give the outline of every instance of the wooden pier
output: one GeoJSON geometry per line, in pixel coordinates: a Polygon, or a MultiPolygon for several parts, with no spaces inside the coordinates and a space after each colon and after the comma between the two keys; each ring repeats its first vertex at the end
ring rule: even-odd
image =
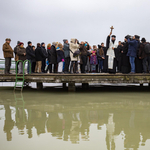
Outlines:
{"type": "MultiPolygon", "coordinates": [[[[108,74],[103,73],[99,74],[31,74],[25,75],[25,81],[28,82],[36,82],[37,84],[37,88],[39,89],[43,87],[43,83],[63,83],[64,88],[65,87],[67,82],[68,84],[68,90],[71,91],[75,91],[75,83],[81,83],[85,86],[88,86],[88,84],[93,83],[102,83],[102,84],[106,83],[111,84],[113,83],[118,84],[125,83],[140,84],[141,86],[145,83],[148,83],[150,86],[150,74],[112,74],[108,74]]],[[[16,78],[15,74],[8,75],[0,74],[0,82],[15,82],[16,78]]]]}

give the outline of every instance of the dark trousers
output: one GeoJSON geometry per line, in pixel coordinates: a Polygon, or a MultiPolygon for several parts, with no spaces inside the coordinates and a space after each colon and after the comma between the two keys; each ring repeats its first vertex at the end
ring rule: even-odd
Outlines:
{"type": "Polygon", "coordinates": [[[42,61],[42,65],[41,70],[44,74],[45,73],[46,61],[46,59],[43,59],[42,61]]]}
{"type": "Polygon", "coordinates": [[[103,69],[103,60],[102,59],[98,59],[99,69],[99,71],[102,71],[103,69]]]}
{"type": "Polygon", "coordinates": [[[49,70],[50,73],[55,72],[53,73],[57,73],[57,64],[49,64],[48,67],[47,72],[49,70]],[[54,67],[51,66],[55,65],[54,66],[54,67]],[[53,70],[52,71],[52,69],[53,69],[53,70]]]}
{"type": "Polygon", "coordinates": [[[70,72],[71,74],[73,69],[73,73],[76,73],[77,71],[77,61],[71,61],[70,72]]]}
{"type": "Polygon", "coordinates": [[[32,60],[27,60],[31,62],[29,63],[28,61],[28,65],[27,69],[28,75],[30,72],[30,63],[31,65],[31,74],[32,72],[32,60]]]}
{"type": "Polygon", "coordinates": [[[150,71],[150,56],[148,56],[144,58],[143,61],[143,69],[144,73],[147,73],[147,71],[150,71]],[[147,67],[147,61],[148,63],[148,70],[147,67]]]}
{"type": "Polygon", "coordinates": [[[35,70],[36,62],[32,62],[32,71],[34,74],[35,70]]]}
{"type": "Polygon", "coordinates": [[[9,74],[10,72],[11,62],[11,58],[5,58],[5,68],[4,72],[5,74],[9,74]]]}
{"type": "Polygon", "coordinates": [[[16,72],[16,67],[17,67],[17,72],[15,73],[18,73],[19,62],[18,65],[16,60],[15,62],[15,70],[16,72]],[[17,65],[17,66],[16,66],[16,65],[17,65]]]}
{"type": "Polygon", "coordinates": [[[65,58],[65,63],[64,72],[69,72],[70,59],[70,57],[66,57],[68,58],[65,58]]]}
{"type": "Polygon", "coordinates": [[[120,72],[121,72],[121,58],[120,56],[117,60],[117,71],[120,72]]]}
{"type": "Polygon", "coordinates": [[[85,73],[85,67],[87,63],[87,56],[86,55],[82,55],[81,58],[82,62],[81,73],[85,73]]]}

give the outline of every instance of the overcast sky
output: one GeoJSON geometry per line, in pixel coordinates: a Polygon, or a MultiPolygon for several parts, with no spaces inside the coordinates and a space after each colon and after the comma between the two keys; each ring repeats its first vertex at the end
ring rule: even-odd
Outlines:
{"type": "MultiPolygon", "coordinates": [[[[63,38],[69,39],[76,38],[80,41],[88,41],[91,45],[96,44],[96,45],[106,41],[106,37],[110,32],[110,26],[114,26],[113,34],[117,35],[117,41],[123,41],[125,35],[130,34],[132,35],[137,34],[145,38],[150,42],[150,0],[90,0],[1,0],[0,5],[0,42],[1,46],[5,42],[5,38],[12,38],[11,46],[14,48],[18,40],[24,42],[26,47],[27,41],[31,40],[35,46],[37,42],[53,43],[51,42],[55,41],[62,42],[63,38]]],[[[4,57],[1,50],[0,57],[4,57]]]]}

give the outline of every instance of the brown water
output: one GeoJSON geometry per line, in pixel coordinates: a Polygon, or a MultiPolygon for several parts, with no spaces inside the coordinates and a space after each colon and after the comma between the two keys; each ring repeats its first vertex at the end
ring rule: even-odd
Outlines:
{"type": "Polygon", "coordinates": [[[120,91],[119,88],[110,93],[110,89],[104,91],[98,91],[87,92],[79,91],[75,93],[59,92],[59,88],[57,91],[46,90],[42,91],[30,90],[25,90],[22,96],[19,92],[13,93],[12,89],[0,89],[0,150],[125,150],[123,149],[132,150],[150,150],[150,91],[139,91],[139,90],[131,92],[132,88],[127,91],[125,90],[120,91]]]}

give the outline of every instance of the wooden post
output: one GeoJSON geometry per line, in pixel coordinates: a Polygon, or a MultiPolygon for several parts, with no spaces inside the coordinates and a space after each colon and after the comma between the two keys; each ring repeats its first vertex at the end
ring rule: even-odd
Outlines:
{"type": "Polygon", "coordinates": [[[89,88],[89,83],[82,83],[82,88],[89,88]]]}
{"type": "Polygon", "coordinates": [[[143,84],[140,84],[140,87],[143,87],[143,84]]]}
{"type": "Polygon", "coordinates": [[[68,84],[68,91],[71,92],[75,92],[76,90],[75,83],[73,82],[69,83],[68,84]]]}
{"type": "Polygon", "coordinates": [[[43,89],[43,84],[44,83],[40,82],[35,83],[37,84],[37,89],[39,90],[43,89]]]}
{"type": "Polygon", "coordinates": [[[63,83],[63,88],[66,89],[66,83],[63,83]]]}

